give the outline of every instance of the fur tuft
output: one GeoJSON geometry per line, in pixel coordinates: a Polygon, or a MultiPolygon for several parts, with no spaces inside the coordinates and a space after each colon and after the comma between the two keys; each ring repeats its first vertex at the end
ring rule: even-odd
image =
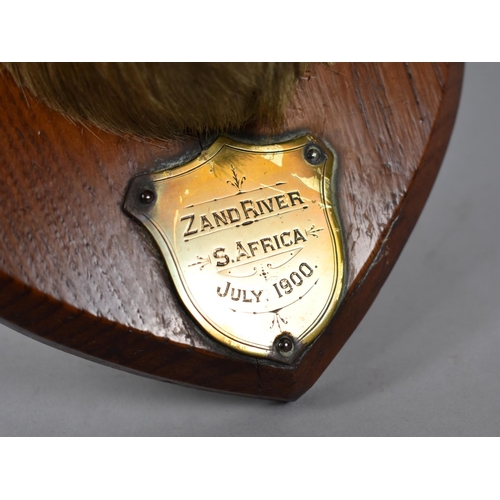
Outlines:
{"type": "Polygon", "coordinates": [[[272,127],[279,124],[294,88],[297,77],[304,68],[300,63],[3,63],[14,77],[17,84],[28,89],[37,97],[56,110],[74,120],[81,122],[89,122],[107,131],[121,135],[135,135],[143,138],[166,139],[209,132],[221,132],[238,129],[244,124],[254,119],[265,122],[272,127]]]}

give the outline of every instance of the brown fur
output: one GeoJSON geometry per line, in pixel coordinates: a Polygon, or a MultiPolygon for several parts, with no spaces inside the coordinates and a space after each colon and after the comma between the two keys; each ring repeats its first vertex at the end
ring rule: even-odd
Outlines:
{"type": "Polygon", "coordinates": [[[4,63],[5,67],[11,72],[17,84],[28,89],[37,97],[53,108],[76,121],[89,122],[105,130],[122,135],[131,134],[145,138],[165,139],[206,132],[220,132],[241,127],[245,123],[254,119],[264,121],[272,126],[279,123],[303,66],[297,63],[4,63]]]}

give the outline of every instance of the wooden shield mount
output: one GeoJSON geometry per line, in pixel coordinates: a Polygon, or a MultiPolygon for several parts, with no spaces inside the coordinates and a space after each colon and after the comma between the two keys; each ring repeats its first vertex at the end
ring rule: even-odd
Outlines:
{"type": "MultiPolygon", "coordinates": [[[[232,349],[206,334],[180,299],[157,246],[142,227],[123,213],[122,206],[129,182],[134,176],[192,162],[206,147],[199,141],[151,143],[119,138],[103,132],[74,125],[18,89],[7,75],[0,75],[0,100],[3,112],[0,118],[0,200],[0,317],[3,322],[43,342],[93,360],[150,377],[208,389],[287,401],[295,400],[314,384],[364,316],[398,257],[426,201],[447,147],[458,106],[463,72],[463,64],[400,64],[338,64],[331,68],[316,65],[306,79],[301,79],[288,110],[281,137],[307,134],[334,148],[339,161],[335,182],[345,258],[344,295],[329,324],[291,364],[245,354],[232,349]]],[[[256,144],[270,144],[274,139],[256,123],[245,129],[244,140],[256,144]]]]}

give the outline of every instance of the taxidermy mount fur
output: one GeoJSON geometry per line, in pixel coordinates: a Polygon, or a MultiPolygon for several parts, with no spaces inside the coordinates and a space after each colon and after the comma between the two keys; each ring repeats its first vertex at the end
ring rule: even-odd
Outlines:
{"type": "Polygon", "coordinates": [[[76,122],[89,122],[104,130],[120,135],[131,135],[153,139],[168,139],[208,132],[221,132],[237,129],[251,120],[258,120],[272,127],[279,124],[286,106],[293,92],[297,78],[304,69],[304,65],[299,63],[4,63],[5,68],[12,74],[17,84],[27,89],[48,105],[76,122]]]}

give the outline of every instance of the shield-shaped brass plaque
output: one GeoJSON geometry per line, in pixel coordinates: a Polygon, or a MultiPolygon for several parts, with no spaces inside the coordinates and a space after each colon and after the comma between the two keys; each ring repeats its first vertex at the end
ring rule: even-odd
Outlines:
{"type": "Polygon", "coordinates": [[[340,226],[335,209],[332,178],[336,161],[334,153],[309,135],[288,142],[264,146],[243,144],[226,138],[220,138],[197,158],[185,165],[134,178],[127,193],[124,210],[143,223],[157,243],[167,264],[180,297],[191,314],[208,334],[227,346],[246,354],[289,363],[320,334],[331,318],[338,304],[342,291],[344,267],[340,226]]]}

